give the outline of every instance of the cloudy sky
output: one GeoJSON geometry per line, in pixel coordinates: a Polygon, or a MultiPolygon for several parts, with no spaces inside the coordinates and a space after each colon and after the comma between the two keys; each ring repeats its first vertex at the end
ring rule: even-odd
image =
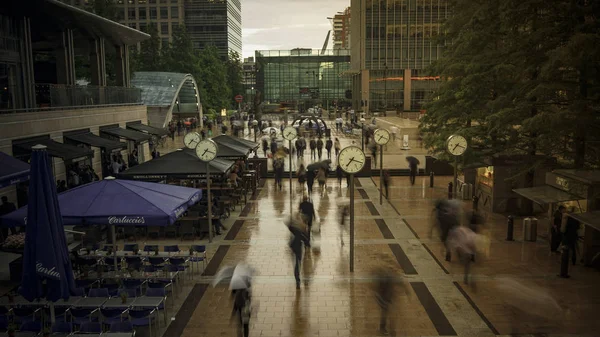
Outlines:
{"type": "MultiPolygon", "coordinates": [[[[306,48],[313,48],[318,49],[322,48],[327,33],[331,28],[331,24],[327,17],[333,17],[337,12],[341,12],[350,5],[350,0],[242,0],[243,42],[243,57],[254,56],[254,50],[306,48]]],[[[329,49],[332,46],[330,41],[329,49]]]]}

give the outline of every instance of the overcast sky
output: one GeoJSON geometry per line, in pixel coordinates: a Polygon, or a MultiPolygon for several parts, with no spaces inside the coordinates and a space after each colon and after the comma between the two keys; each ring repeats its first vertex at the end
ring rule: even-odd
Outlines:
{"type": "MultiPolygon", "coordinates": [[[[242,0],[243,46],[243,57],[254,56],[254,50],[269,50],[301,48],[310,48],[319,49],[323,46],[327,33],[331,28],[331,24],[327,17],[333,17],[337,12],[341,12],[350,5],[350,0],[242,0]]],[[[329,50],[333,47],[330,38],[329,50]]]]}

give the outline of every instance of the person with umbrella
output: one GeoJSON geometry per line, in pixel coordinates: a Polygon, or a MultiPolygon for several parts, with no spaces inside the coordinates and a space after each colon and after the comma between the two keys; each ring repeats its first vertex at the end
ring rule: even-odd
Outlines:
{"type": "Polygon", "coordinates": [[[418,170],[418,165],[420,165],[420,161],[416,158],[413,156],[408,156],[407,155],[406,160],[409,164],[410,174],[410,179],[411,185],[415,184],[416,177],[418,170]]]}
{"type": "Polygon", "coordinates": [[[220,269],[215,276],[213,283],[213,287],[216,287],[220,283],[228,281],[230,289],[234,298],[233,309],[230,317],[233,319],[237,316],[238,326],[238,335],[246,337],[249,336],[249,322],[251,315],[252,308],[251,301],[251,292],[252,278],[255,270],[246,264],[240,263],[235,266],[236,267],[227,266],[220,269]]]}
{"type": "Polygon", "coordinates": [[[315,178],[315,170],[313,169],[311,169],[311,165],[309,165],[308,167],[307,165],[306,177],[306,181],[309,194],[312,193],[312,189],[314,184],[315,178]]]}
{"type": "Polygon", "coordinates": [[[310,247],[310,242],[305,230],[301,227],[302,220],[297,217],[292,220],[288,226],[288,228],[292,235],[289,246],[294,256],[295,264],[294,270],[294,274],[296,282],[296,288],[300,290],[300,271],[303,253],[303,246],[310,247]]]}

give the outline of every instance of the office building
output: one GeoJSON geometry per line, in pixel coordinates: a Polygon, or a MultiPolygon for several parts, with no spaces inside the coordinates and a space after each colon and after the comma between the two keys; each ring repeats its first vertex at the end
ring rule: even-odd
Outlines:
{"type": "Polygon", "coordinates": [[[339,12],[332,18],[333,30],[333,49],[350,49],[350,32],[351,10],[349,6],[344,12],[339,12]]]}
{"type": "Polygon", "coordinates": [[[435,39],[441,32],[441,23],[450,13],[447,0],[397,0],[384,2],[371,0],[352,0],[351,41],[352,71],[348,73],[353,79],[353,104],[355,108],[373,112],[378,111],[419,111],[439,83],[439,76],[425,76],[424,69],[441,56],[444,46],[437,43],[435,39]]]}
{"type": "Polygon", "coordinates": [[[293,49],[295,50],[286,50],[256,51],[255,56],[257,70],[256,87],[261,94],[262,101],[268,104],[283,104],[294,110],[304,111],[311,106],[320,105],[327,109],[336,106],[345,106],[351,103],[347,98],[352,84],[351,78],[341,74],[350,70],[350,51],[341,49],[330,50],[293,49]]]}
{"type": "Polygon", "coordinates": [[[244,58],[243,65],[243,81],[245,92],[245,99],[244,99],[246,103],[252,105],[256,84],[256,65],[254,57],[244,58]]]}
{"type": "Polygon", "coordinates": [[[237,52],[241,57],[242,53],[242,33],[241,0],[186,0],[184,7],[185,22],[187,30],[193,43],[195,49],[201,49],[210,44],[214,45],[219,49],[220,56],[226,57],[230,51],[237,52]]]}

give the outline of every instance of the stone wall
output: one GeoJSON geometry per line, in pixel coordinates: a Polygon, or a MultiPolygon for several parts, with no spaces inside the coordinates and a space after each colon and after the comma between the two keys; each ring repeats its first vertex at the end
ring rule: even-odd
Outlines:
{"type": "MultiPolygon", "coordinates": [[[[40,136],[48,136],[58,142],[63,142],[63,132],[89,128],[92,133],[99,135],[99,128],[105,125],[118,124],[124,129],[127,122],[140,121],[147,125],[147,110],[145,105],[135,105],[133,106],[122,106],[65,110],[59,110],[25,113],[0,114],[0,151],[13,155],[13,141],[25,138],[40,136]]],[[[66,180],[65,166],[63,160],[53,157],[55,180],[66,180]]],[[[94,153],[92,160],[93,167],[98,175],[102,176],[100,149],[93,147],[94,153]]],[[[0,196],[7,195],[10,200],[16,203],[16,186],[11,186],[0,190],[0,196]]],[[[140,157],[147,161],[151,158],[149,146],[146,142],[143,147],[143,153],[140,157]]],[[[123,150],[123,157],[127,159],[127,152],[123,150]]]]}

